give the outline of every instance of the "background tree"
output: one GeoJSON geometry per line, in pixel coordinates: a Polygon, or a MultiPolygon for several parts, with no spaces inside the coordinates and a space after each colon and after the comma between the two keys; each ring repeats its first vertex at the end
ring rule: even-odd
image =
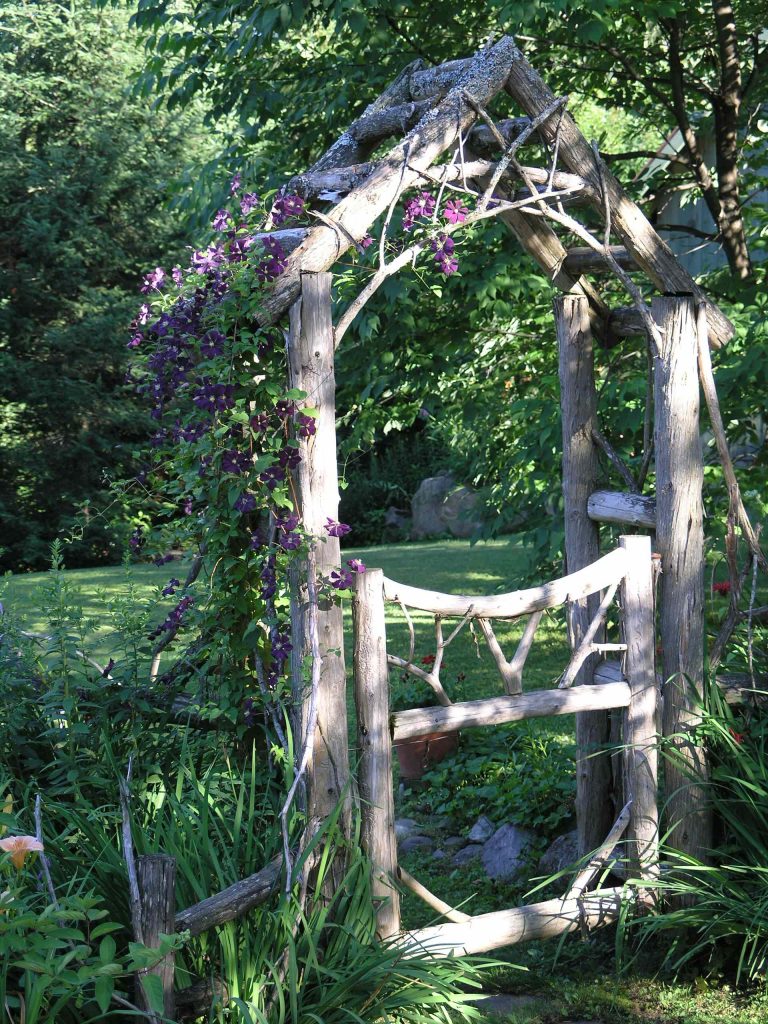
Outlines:
{"type": "Polygon", "coordinates": [[[86,503],[85,528],[67,555],[70,565],[119,560],[120,550],[106,517],[92,514],[108,505],[108,478],[127,471],[134,443],[147,437],[145,417],[124,389],[129,321],[134,314],[141,273],[180,249],[184,231],[165,206],[171,181],[190,160],[199,135],[194,111],[172,116],[128,95],[129,80],[141,60],[138,39],[128,29],[127,14],[113,10],[96,11],[84,0],[63,4],[46,0],[39,4],[11,3],[4,5],[0,57],[0,357],[0,565],[5,568],[41,567],[47,563],[49,540],[75,525],[78,508],[86,503]]]}

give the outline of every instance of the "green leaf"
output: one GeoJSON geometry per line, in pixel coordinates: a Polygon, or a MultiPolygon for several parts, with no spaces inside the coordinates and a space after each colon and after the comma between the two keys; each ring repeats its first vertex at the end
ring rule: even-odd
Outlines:
{"type": "Polygon", "coordinates": [[[151,1009],[155,1012],[162,1015],[164,1010],[164,1004],[163,985],[162,978],[156,974],[141,974],[141,983],[145,993],[151,1009]]]}
{"type": "Polygon", "coordinates": [[[95,999],[102,1013],[106,1013],[109,1007],[114,989],[114,979],[106,974],[96,979],[95,986],[95,999]]]}

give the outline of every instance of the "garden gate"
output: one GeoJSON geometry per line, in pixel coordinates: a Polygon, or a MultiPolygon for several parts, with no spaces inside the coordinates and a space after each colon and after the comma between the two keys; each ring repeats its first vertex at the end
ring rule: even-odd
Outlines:
{"type": "Polygon", "coordinates": [[[623,535],[619,547],[582,570],[535,588],[499,595],[475,597],[445,594],[398,584],[372,568],[356,579],[353,609],[355,697],[360,758],[359,777],[364,847],[374,866],[373,891],[382,939],[401,933],[398,883],[407,886],[450,922],[412,932],[403,938],[438,955],[482,952],[524,940],[547,938],[580,927],[592,927],[617,921],[626,892],[623,886],[586,892],[626,830],[629,869],[635,879],[651,881],[658,872],[657,753],[653,577],[650,538],[623,535]],[[394,820],[392,749],[399,741],[472,727],[486,727],[535,717],[624,708],[622,745],[625,806],[597,852],[577,875],[563,898],[471,917],[452,908],[398,867],[394,820]],[[600,604],[555,688],[522,693],[522,671],[543,611],[563,605],[578,606],[600,593],[600,604]],[[504,684],[504,696],[452,703],[439,677],[445,648],[469,620],[478,623],[504,684]],[[404,669],[430,686],[438,703],[432,707],[390,713],[388,674],[390,665],[404,669]],[[414,630],[408,607],[435,614],[436,647],[434,663],[428,671],[414,664],[414,630]],[[601,683],[578,685],[579,672],[588,658],[609,651],[622,651],[622,677],[601,683]],[[411,640],[407,659],[387,652],[385,601],[398,603],[406,616],[411,640]],[[507,661],[492,628],[492,620],[513,620],[530,616],[512,661],[507,661]],[[599,643],[609,608],[620,588],[621,643],[599,643]],[[442,619],[460,620],[447,639],[443,638],[442,619]]]}

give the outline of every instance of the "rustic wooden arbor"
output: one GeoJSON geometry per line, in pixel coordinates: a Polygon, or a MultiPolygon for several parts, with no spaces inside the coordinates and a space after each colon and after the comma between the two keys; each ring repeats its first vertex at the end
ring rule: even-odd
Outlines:
{"type": "MultiPolygon", "coordinates": [[[[702,468],[699,434],[699,374],[711,386],[708,347],[724,344],[732,334],[731,323],[702,293],[576,126],[562,98],[556,98],[508,37],[471,58],[428,69],[416,64],[406,69],[309,171],[285,186],[317,201],[317,226],[274,233],[293,251],[265,304],[262,323],[274,323],[292,308],[290,340],[292,384],[306,391],[327,425],[305,449],[300,488],[306,528],[320,535],[326,517],[335,517],[338,495],[333,459],[332,354],[359,311],[380,284],[428,245],[425,239],[387,260],[386,235],[394,204],[407,189],[429,186],[475,194],[478,204],[465,223],[498,216],[562,294],[554,303],[562,395],[567,572],[575,573],[598,560],[600,522],[638,525],[653,531],[662,569],[660,585],[664,734],[683,732],[691,716],[691,686],[700,687],[703,675],[702,468]],[[634,477],[599,429],[592,346],[614,346],[637,334],[647,338],[649,368],[643,469],[634,477]],[[379,223],[379,268],[334,328],[330,316],[330,268],[347,249],[357,244],[379,223]],[[610,310],[586,273],[607,273],[621,281],[632,304],[610,310]],[[565,210],[564,200],[589,203],[604,222],[601,240],[565,210]],[[605,452],[623,481],[623,491],[598,490],[598,456],[605,452]],[[485,106],[503,91],[516,104],[515,117],[495,123],[485,106]],[[550,155],[546,166],[522,166],[515,154],[529,143],[550,155]],[[645,477],[655,455],[656,494],[642,494],[645,477]],[[389,151],[370,159],[392,135],[403,136],[389,151]],[[567,249],[558,231],[587,244],[567,249]],[[659,292],[648,305],[642,289],[649,284],[659,292]]],[[[348,769],[340,616],[335,608],[318,609],[320,670],[310,739],[312,756],[307,779],[310,815],[323,818],[344,791],[348,769]]],[[[594,755],[612,739],[609,714],[602,708],[577,715],[579,750],[577,809],[581,851],[585,853],[601,845],[616,813],[609,757],[594,755]]],[[[698,792],[671,768],[667,771],[667,794],[678,848],[699,855],[708,847],[708,820],[698,792]]],[[[595,592],[570,602],[568,616],[573,649],[579,649],[601,602],[595,592]]],[[[615,677],[619,670],[590,653],[575,675],[576,686],[615,677]]],[[[303,600],[295,606],[296,650],[305,656],[311,649],[303,600]]],[[[338,550],[328,542],[317,549],[322,562],[338,565],[338,550]]],[[[680,747],[693,762],[701,756],[683,737],[680,747]]],[[[463,226],[442,224],[439,230],[451,233],[463,226]]],[[[704,387],[710,404],[715,390],[704,387]]]]}

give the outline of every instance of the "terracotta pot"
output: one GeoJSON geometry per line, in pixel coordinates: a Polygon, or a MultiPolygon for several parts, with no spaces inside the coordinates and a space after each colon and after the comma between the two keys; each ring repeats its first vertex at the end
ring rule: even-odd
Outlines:
{"type": "Polygon", "coordinates": [[[400,778],[404,781],[420,779],[431,766],[445,759],[457,750],[459,741],[459,732],[436,732],[421,737],[400,741],[394,748],[397,754],[400,770],[400,778]]]}

